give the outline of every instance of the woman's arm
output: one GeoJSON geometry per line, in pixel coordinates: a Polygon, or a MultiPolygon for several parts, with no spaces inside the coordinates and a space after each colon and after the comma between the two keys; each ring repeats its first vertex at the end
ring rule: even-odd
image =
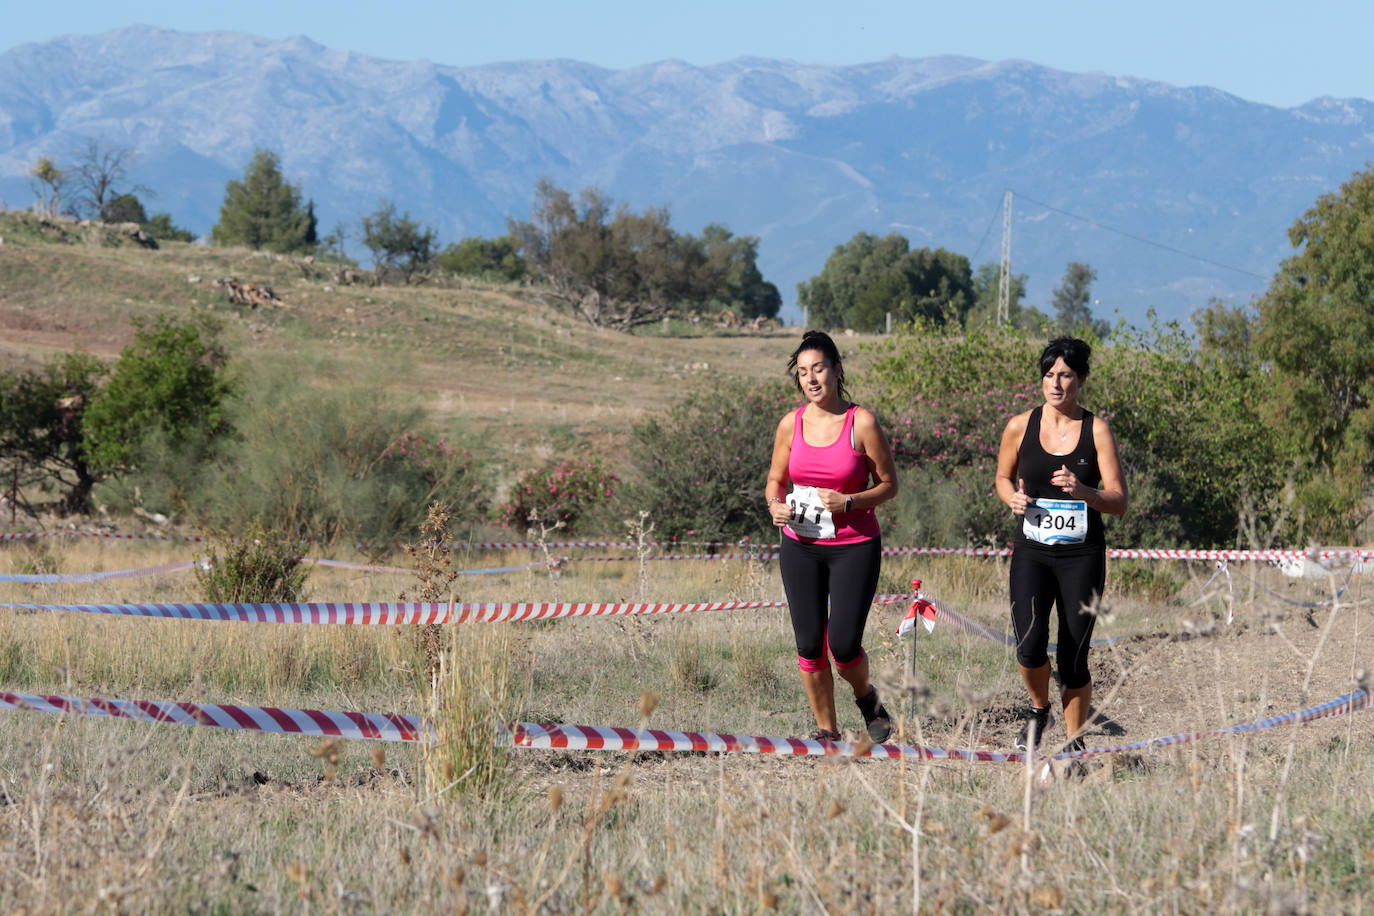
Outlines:
{"type": "Polygon", "coordinates": [[[844,501],[847,496],[850,511],[874,507],[895,497],[899,488],[896,475],[896,469],[889,442],[872,412],[862,407],[855,411],[854,428],[856,444],[864,452],[870,473],[871,485],[860,492],[848,494],[839,494],[839,509],[834,509],[827,503],[827,507],[835,511],[845,510],[844,501]]]}
{"type": "Polygon", "coordinates": [[[795,422],[795,412],[788,412],[779,422],[775,435],[774,447],[766,484],[766,494],[767,506],[774,525],[780,527],[787,524],[791,517],[791,510],[784,500],[789,479],[788,466],[790,455],[790,448],[795,422]]]}
{"type": "Polygon", "coordinates": [[[1013,417],[1006,423],[999,448],[995,487],[998,497],[1011,508],[1014,514],[1023,516],[1027,503],[1032,502],[1025,494],[1017,474],[1020,447],[1027,427],[1029,411],[1013,417]]]}
{"type": "Polygon", "coordinates": [[[1121,468],[1115,440],[1107,422],[1095,416],[1093,434],[1098,456],[1098,464],[1102,479],[1102,485],[1096,496],[1087,500],[1088,505],[1104,513],[1123,516],[1128,506],[1127,486],[1121,468]]]}

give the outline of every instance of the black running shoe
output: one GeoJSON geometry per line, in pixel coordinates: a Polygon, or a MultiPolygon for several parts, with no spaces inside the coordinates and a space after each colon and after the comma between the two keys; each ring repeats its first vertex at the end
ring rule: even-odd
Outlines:
{"type": "Polygon", "coordinates": [[[1076,737],[1069,741],[1064,748],[1064,753],[1074,753],[1084,751],[1085,747],[1084,740],[1080,737],[1076,737]]]}
{"type": "Polygon", "coordinates": [[[892,728],[890,717],[886,709],[879,701],[876,688],[870,685],[870,689],[865,696],[856,698],[856,702],[864,718],[869,739],[875,743],[881,743],[887,740],[891,734],[892,728]]]}
{"type": "Polygon", "coordinates": [[[1043,735],[1053,721],[1050,707],[1041,708],[1031,707],[1031,714],[1025,721],[1015,745],[1016,749],[1023,751],[1030,751],[1036,749],[1043,739],[1043,735]]]}

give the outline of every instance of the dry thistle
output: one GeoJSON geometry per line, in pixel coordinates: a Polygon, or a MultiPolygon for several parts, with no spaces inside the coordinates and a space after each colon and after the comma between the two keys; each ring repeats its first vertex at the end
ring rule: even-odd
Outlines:
{"type": "Polygon", "coordinates": [[[1010,818],[1003,814],[999,813],[993,813],[988,816],[988,835],[990,836],[999,832],[1007,827],[1011,823],[1010,818]]]}
{"type": "Polygon", "coordinates": [[[555,785],[550,788],[548,794],[549,801],[552,809],[555,814],[561,809],[564,799],[564,793],[561,786],[555,785]]]}
{"type": "Polygon", "coordinates": [[[386,759],[385,750],[380,744],[373,746],[371,753],[372,760],[375,766],[380,769],[384,768],[386,759]]]}
{"type": "Polygon", "coordinates": [[[837,818],[845,812],[845,807],[836,799],[832,799],[827,816],[831,818],[837,818]]]}
{"type": "Polygon", "coordinates": [[[640,711],[642,719],[648,719],[657,706],[660,699],[658,694],[647,690],[641,694],[640,703],[640,711]]]}
{"type": "Polygon", "coordinates": [[[621,879],[616,875],[609,873],[604,876],[605,886],[609,894],[617,900],[621,899],[622,887],[621,879]]]}
{"type": "Polygon", "coordinates": [[[339,757],[339,752],[341,745],[341,741],[331,738],[321,740],[310,751],[311,755],[317,758],[326,760],[328,763],[337,764],[339,757]]]}
{"type": "Polygon", "coordinates": [[[480,868],[485,868],[488,862],[488,857],[486,851],[479,851],[473,854],[472,861],[474,865],[480,868]]]}
{"type": "Polygon", "coordinates": [[[771,892],[765,891],[760,896],[760,905],[762,909],[769,910],[777,909],[779,905],[779,899],[777,895],[771,892]]]}
{"type": "Polygon", "coordinates": [[[412,859],[408,848],[402,845],[399,850],[399,856],[403,865],[410,866],[412,859]]]}
{"type": "Polygon", "coordinates": [[[460,866],[456,866],[452,871],[450,875],[450,884],[453,889],[457,890],[461,888],[465,878],[465,870],[460,866]]]}
{"type": "Polygon", "coordinates": [[[1051,886],[1038,886],[1032,889],[1030,896],[1030,901],[1035,908],[1043,910],[1058,910],[1063,909],[1065,901],[1065,895],[1059,888],[1051,886]]]}

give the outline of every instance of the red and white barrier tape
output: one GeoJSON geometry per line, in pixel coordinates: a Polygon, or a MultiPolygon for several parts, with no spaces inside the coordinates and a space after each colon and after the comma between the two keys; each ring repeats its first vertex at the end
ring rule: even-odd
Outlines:
{"type": "MultiPolygon", "coordinates": [[[[637,549],[644,547],[737,547],[744,552],[655,555],[642,558],[648,560],[750,559],[776,559],[776,544],[752,544],[746,538],[739,541],[655,541],[642,543],[608,540],[533,542],[452,542],[449,546],[455,549],[486,550],[523,550],[596,548],[637,549]]],[[[1374,549],[1338,548],[1318,550],[1284,550],[1109,548],[1106,555],[1113,559],[1163,559],[1248,561],[1335,560],[1374,561],[1374,549]]],[[[0,532],[0,540],[24,540],[55,537],[87,537],[120,540],[147,540],[201,542],[208,538],[197,535],[134,534],[59,530],[46,532],[0,532]]],[[[1010,557],[1012,548],[944,547],[883,547],[882,554],[888,556],[933,556],[1010,557]]],[[[604,561],[609,562],[639,560],[637,556],[623,557],[587,557],[563,558],[576,561],[604,561]]],[[[354,547],[365,548],[376,546],[360,541],[354,547]]],[[[403,544],[391,544],[390,549],[402,548],[403,544]]]]}
{"type": "MultiPolygon", "coordinates": [[[[911,758],[935,760],[1018,763],[1026,762],[1025,753],[941,748],[891,744],[875,745],[860,753],[854,743],[713,733],[554,724],[516,723],[514,727],[514,746],[532,749],[567,749],[621,751],[695,751],[824,756],[863,757],[884,759],[911,758]]],[[[1359,690],[1306,709],[1217,729],[1167,736],[1121,745],[1070,751],[1036,759],[1085,759],[1110,754],[1154,749],[1238,733],[1271,729],[1344,715],[1370,706],[1370,694],[1364,690],[1359,690]]]]}
{"type": "Polygon", "coordinates": [[[429,736],[421,718],[410,716],[234,705],[37,695],[0,692],[0,708],[25,711],[96,716],[166,724],[195,725],[226,729],[389,741],[416,741],[429,736]]]}
{"type": "MultiPolygon", "coordinates": [[[[341,625],[420,625],[554,619],[558,618],[666,614],[785,607],[785,601],[729,601],[698,603],[474,603],[452,604],[437,602],[354,602],[245,604],[43,604],[0,603],[3,608],[191,620],[341,625]]],[[[877,596],[877,603],[898,603],[911,598],[907,595],[877,596]]]]}
{"type": "MultiPolygon", "coordinates": [[[[196,725],[223,729],[389,741],[431,741],[434,735],[420,717],[396,715],[215,704],[57,696],[0,692],[0,708],[22,711],[85,715],[164,724],[196,725]]],[[[801,756],[830,756],[1018,763],[1027,760],[1024,753],[887,744],[875,745],[860,753],[853,743],[701,732],[527,723],[511,725],[513,745],[520,748],[625,751],[688,751],[774,754],[801,756]]],[[[1063,752],[1044,759],[1085,759],[1109,754],[1160,748],[1227,735],[1280,728],[1344,715],[1370,706],[1370,693],[1361,689],[1321,704],[1285,714],[1213,730],[1179,734],[1120,745],[1063,752]]]]}

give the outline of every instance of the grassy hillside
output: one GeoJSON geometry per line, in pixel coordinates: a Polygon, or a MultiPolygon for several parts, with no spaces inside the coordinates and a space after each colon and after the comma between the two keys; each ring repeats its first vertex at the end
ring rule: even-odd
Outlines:
{"type": "Polygon", "coordinates": [[[110,232],[42,222],[24,211],[0,214],[0,368],[32,366],[61,351],[80,348],[112,359],[131,339],[130,318],[204,309],[226,320],[230,347],[242,372],[262,364],[298,363],[301,384],[323,386],[363,381],[385,386],[401,399],[422,404],[442,428],[480,459],[494,459],[518,469],[566,452],[613,456],[635,420],[722,376],[761,378],[780,375],[797,333],[723,335],[712,328],[681,328],[633,335],[597,329],[562,314],[540,300],[538,290],[470,282],[454,288],[341,285],[332,266],[256,252],[171,243],[151,251],[125,242],[110,232]],[[216,280],[230,276],[270,286],[283,301],[280,307],[251,309],[231,304],[216,280]]]}

